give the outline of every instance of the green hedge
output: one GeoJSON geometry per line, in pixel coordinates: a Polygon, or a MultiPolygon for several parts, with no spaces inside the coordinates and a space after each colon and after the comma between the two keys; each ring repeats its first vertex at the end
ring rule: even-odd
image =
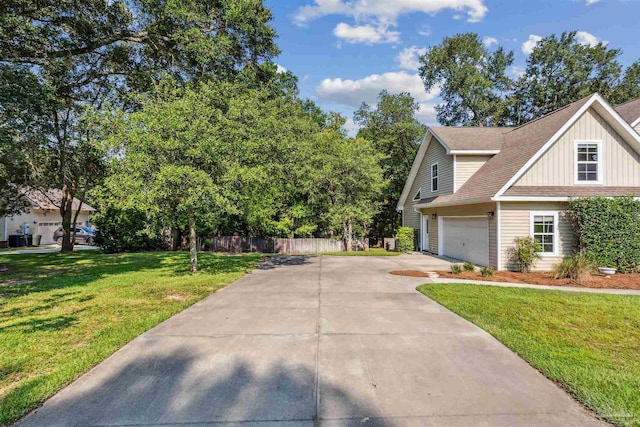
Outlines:
{"type": "Polygon", "coordinates": [[[571,200],[569,204],[569,213],[578,239],[580,249],[590,254],[596,262],[598,267],[615,267],[620,272],[626,272],[637,271],[640,264],[640,202],[630,197],[606,198],[600,197],[571,200]]]}
{"type": "Polygon", "coordinates": [[[414,229],[407,227],[400,227],[398,230],[396,238],[397,238],[397,250],[402,252],[406,252],[414,250],[414,229]]]}

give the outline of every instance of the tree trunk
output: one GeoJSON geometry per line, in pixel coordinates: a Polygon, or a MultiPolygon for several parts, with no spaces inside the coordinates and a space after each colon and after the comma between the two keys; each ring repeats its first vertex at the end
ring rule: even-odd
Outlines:
{"type": "Polygon", "coordinates": [[[346,248],[347,252],[351,252],[353,249],[353,238],[352,223],[352,219],[347,220],[347,226],[346,235],[347,233],[346,240],[346,248]]]}
{"type": "Polygon", "coordinates": [[[195,219],[194,215],[191,211],[188,216],[189,224],[189,233],[190,255],[190,269],[192,273],[197,272],[197,240],[195,219]]]}
{"type": "Polygon", "coordinates": [[[178,251],[180,246],[180,232],[178,228],[179,227],[172,227],[171,230],[171,251],[178,251]]]}
{"type": "Polygon", "coordinates": [[[62,224],[63,232],[61,249],[61,253],[71,253],[73,250],[73,245],[71,233],[71,225],[72,221],[71,216],[71,208],[67,204],[65,200],[63,200],[61,208],[62,224]]]}

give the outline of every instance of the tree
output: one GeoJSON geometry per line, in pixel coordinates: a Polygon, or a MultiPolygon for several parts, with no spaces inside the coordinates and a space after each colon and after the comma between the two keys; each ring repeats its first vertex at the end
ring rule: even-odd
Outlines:
{"type": "MultiPolygon", "coordinates": [[[[151,2],[140,0],[82,0],[75,2],[55,2],[43,5],[26,0],[10,0],[3,3],[3,12],[0,16],[0,83],[9,89],[1,92],[0,105],[14,104],[18,107],[7,111],[3,121],[16,125],[19,131],[12,134],[16,140],[30,144],[27,152],[31,155],[29,176],[38,187],[53,187],[62,189],[63,199],[60,208],[63,226],[62,252],[73,250],[70,231],[73,220],[69,201],[88,185],[94,171],[82,168],[87,159],[81,156],[91,152],[83,123],[88,108],[99,109],[105,101],[129,107],[136,107],[128,93],[148,90],[159,76],[168,73],[180,81],[242,78],[248,83],[276,79],[275,68],[267,62],[279,51],[273,41],[276,33],[268,24],[272,16],[261,0],[226,0],[179,2],[151,2]]],[[[283,78],[283,89],[292,84],[283,78]]]]}
{"type": "Polygon", "coordinates": [[[361,126],[357,136],[371,141],[373,146],[382,156],[380,162],[385,183],[379,202],[381,206],[380,212],[374,218],[371,231],[372,235],[379,236],[393,236],[400,225],[400,217],[395,209],[417,152],[420,142],[426,131],[426,127],[415,119],[415,113],[420,109],[419,105],[408,93],[390,94],[386,91],[381,91],[378,97],[379,102],[374,110],[364,102],[354,116],[354,121],[361,126]]]}
{"type": "Polygon", "coordinates": [[[114,166],[117,171],[109,177],[106,183],[112,193],[119,196],[121,208],[141,207],[166,226],[185,227],[189,230],[191,272],[197,272],[197,227],[215,227],[221,217],[234,211],[223,185],[225,173],[224,150],[217,137],[216,119],[219,114],[220,93],[208,85],[199,85],[184,90],[174,88],[174,81],[164,81],[158,87],[158,94],[141,100],[141,110],[128,114],[122,112],[110,123],[114,130],[110,138],[110,145],[125,155],[114,166]]]}
{"type": "Polygon", "coordinates": [[[483,45],[477,34],[467,33],[445,38],[441,44],[430,48],[420,59],[420,72],[426,91],[439,87],[444,104],[436,106],[438,122],[448,126],[494,126],[501,125],[508,107],[504,96],[511,90],[512,81],[506,74],[507,68],[513,63],[514,57],[513,52],[505,52],[501,47],[491,52],[483,45]]]}
{"type": "Polygon", "coordinates": [[[614,103],[623,102],[636,96],[640,91],[640,74],[637,63],[630,67],[621,81],[622,67],[617,59],[622,51],[618,49],[610,48],[603,42],[593,45],[580,43],[576,38],[576,31],[562,33],[559,38],[555,35],[544,38],[536,45],[528,59],[525,73],[518,80],[513,99],[514,106],[511,120],[515,124],[520,124],[549,113],[566,105],[597,92],[614,103]]]}
{"type": "MultiPolygon", "coordinates": [[[[370,142],[362,138],[346,138],[339,127],[328,127],[316,134],[309,151],[305,174],[308,178],[306,185],[312,201],[319,202],[324,206],[323,213],[324,220],[330,233],[339,234],[345,242],[347,251],[353,250],[353,240],[355,235],[365,236],[373,218],[379,208],[377,201],[383,185],[382,170],[379,164],[381,157],[370,142]]],[[[340,126],[345,120],[340,118],[336,123],[340,126]]]]}
{"type": "Polygon", "coordinates": [[[612,104],[616,105],[635,99],[640,98],[640,61],[636,61],[626,69],[621,80],[613,92],[609,99],[612,104]]]}

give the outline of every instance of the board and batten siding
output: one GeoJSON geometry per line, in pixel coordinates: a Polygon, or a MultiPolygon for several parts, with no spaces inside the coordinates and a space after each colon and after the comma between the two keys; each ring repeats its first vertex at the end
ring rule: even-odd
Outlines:
{"type": "Polygon", "coordinates": [[[602,141],[603,180],[601,186],[640,186],[640,157],[602,118],[597,112],[590,108],[560,138],[514,185],[521,186],[575,186],[576,164],[576,155],[575,140],[591,140],[602,141]]]}
{"type": "Polygon", "coordinates": [[[415,179],[403,205],[403,226],[410,227],[416,229],[420,229],[420,214],[414,211],[414,206],[417,202],[412,200],[419,189],[423,199],[440,195],[451,194],[453,191],[453,160],[452,156],[446,154],[445,148],[430,135],[428,142],[428,146],[423,159],[420,165],[415,179]],[[438,162],[438,191],[431,192],[431,165],[438,162]]]}
{"type": "Polygon", "coordinates": [[[531,212],[538,211],[550,211],[558,213],[558,256],[545,256],[537,261],[534,270],[545,271],[551,270],[555,264],[561,261],[563,257],[572,255],[575,249],[576,239],[570,222],[565,213],[567,203],[539,202],[502,202],[500,213],[501,226],[500,231],[500,254],[502,259],[501,268],[515,271],[519,270],[511,255],[511,251],[514,246],[514,238],[531,236],[531,212]]]}
{"type": "MultiPolygon", "coordinates": [[[[428,233],[429,231],[429,251],[436,254],[438,253],[438,249],[439,227],[437,218],[442,217],[451,217],[478,216],[487,217],[487,213],[496,211],[496,203],[486,203],[484,204],[478,204],[457,206],[443,207],[428,209],[423,209],[424,214],[428,216],[429,220],[428,233]],[[434,212],[436,215],[436,219],[431,219],[434,212]]],[[[497,254],[496,247],[497,243],[496,224],[497,216],[492,220],[487,219],[489,236],[488,241],[490,246],[485,250],[489,251],[489,267],[493,268],[497,268],[497,254]]]]}
{"type": "Polygon", "coordinates": [[[456,155],[455,158],[455,186],[454,191],[456,191],[476,172],[492,157],[490,156],[478,156],[456,155]]]}

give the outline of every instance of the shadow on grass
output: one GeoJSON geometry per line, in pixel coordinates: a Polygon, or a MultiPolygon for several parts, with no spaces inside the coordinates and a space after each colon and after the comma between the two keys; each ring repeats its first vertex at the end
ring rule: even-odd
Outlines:
{"type": "MultiPolygon", "coordinates": [[[[33,293],[49,291],[84,285],[104,277],[133,272],[141,272],[155,270],[162,276],[177,276],[190,275],[189,266],[189,254],[184,252],[157,252],[114,254],[88,253],[79,252],[70,254],[28,254],[0,257],[0,264],[8,264],[10,272],[0,274],[0,302],[5,298],[19,297],[33,293]],[[13,285],[6,285],[7,282],[25,280],[29,282],[13,285]]],[[[257,254],[230,256],[201,253],[199,257],[199,273],[242,273],[250,271],[263,256],[257,254]]],[[[43,309],[51,307],[43,306],[43,309]]]]}
{"type": "MultiPolygon", "coordinates": [[[[207,424],[253,422],[257,425],[278,426],[282,425],[311,426],[319,419],[317,402],[320,401],[320,413],[331,411],[332,415],[341,418],[338,425],[387,426],[387,422],[377,416],[375,406],[356,397],[340,387],[323,382],[321,400],[316,397],[316,372],[298,361],[282,359],[269,365],[238,355],[221,354],[216,349],[204,354],[202,348],[187,347],[167,352],[165,343],[145,343],[145,349],[137,348],[135,357],[121,356],[94,370],[91,376],[82,378],[55,398],[17,423],[15,427],[78,425],[140,425],[207,424]]],[[[7,404],[15,397],[10,394],[7,404]]]]}

